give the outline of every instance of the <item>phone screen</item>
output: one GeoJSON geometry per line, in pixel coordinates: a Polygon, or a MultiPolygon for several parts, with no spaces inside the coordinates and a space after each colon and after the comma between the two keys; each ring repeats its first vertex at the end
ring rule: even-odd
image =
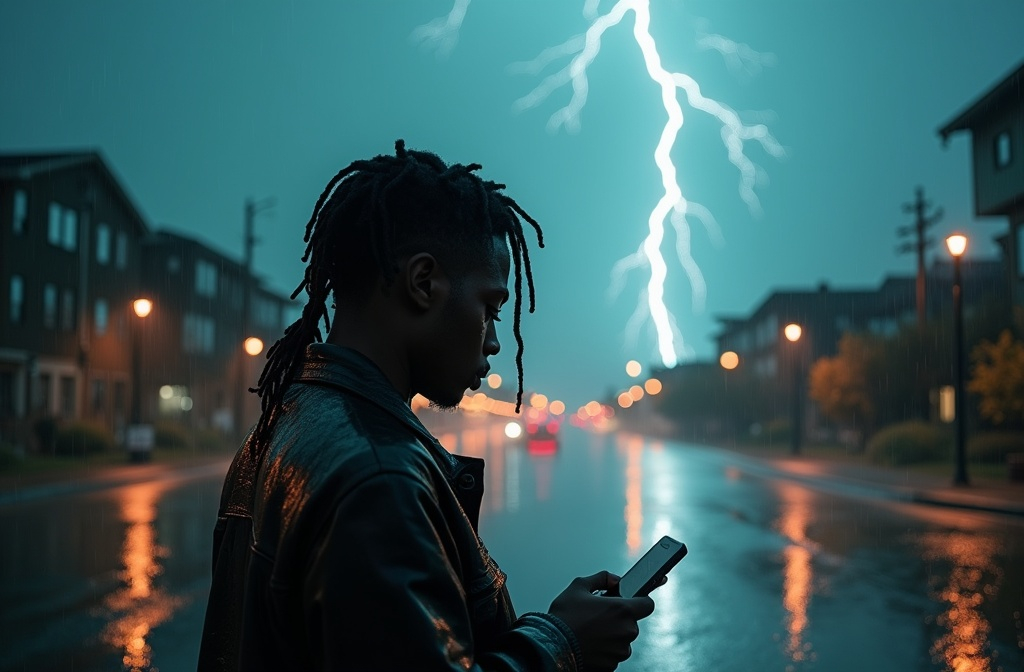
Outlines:
{"type": "Polygon", "coordinates": [[[640,595],[647,595],[668,572],[676,564],[685,556],[687,550],[684,544],[668,536],[664,536],[650,549],[646,552],[634,566],[621,577],[619,585],[619,594],[624,597],[634,597],[640,595]]]}

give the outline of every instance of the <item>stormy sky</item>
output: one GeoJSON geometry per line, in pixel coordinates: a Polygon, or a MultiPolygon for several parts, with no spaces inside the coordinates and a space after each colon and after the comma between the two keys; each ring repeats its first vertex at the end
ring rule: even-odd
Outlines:
{"type": "MultiPolygon", "coordinates": [[[[576,132],[548,130],[548,117],[571,100],[571,88],[561,87],[532,109],[514,104],[569,61],[564,57],[534,75],[511,68],[587,29],[583,0],[477,0],[471,4],[453,49],[445,55],[412,39],[415,28],[450,12],[452,1],[157,2],[36,0],[0,3],[0,152],[99,149],[151,224],[200,239],[222,252],[241,258],[243,200],[273,197],[276,206],[258,216],[255,266],[270,287],[286,295],[301,280],[302,229],[326,180],[351,160],[391,151],[396,137],[455,162],[484,164],[483,176],[500,182],[544,226],[547,248],[534,253],[539,309],[523,323],[527,385],[573,407],[626,383],[625,361],[659,363],[653,331],[646,325],[633,340],[626,329],[647,279],[643,268],[630,273],[617,299],[609,298],[612,267],[639,247],[663,187],[653,154],[667,117],[658,87],[648,76],[630,16],[606,33],[588,73],[589,95],[576,132]]],[[[974,219],[968,137],[960,134],[944,148],[935,131],[1024,59],[1024,4],[1015,0],[721,1],[651,0],[651,30],[665,68],[693,76],[707,96],[730,106],[746,123],[765,123],[786,152],[780,159],[749,143],[746,154],[759,168],[759,213],[739,196],[740,173],[730,162],[716,120],[684,104],[685,123],[671,154],[684,195],[712,211],[720,231],[708,231],[694,218],[690,249],[707,285],[704,306],[694,305],[688,277],[672,258],[676,241],[670,233],[662,249],[670,260],[665,298],[683,336],[682,359],[712,357],[718,316],[747,315],[775,288],[873,288],[888,274],[912,274],[914,259],[897,253],[896,228],[912,221],[902,210],[919,184],[945,215],[933,232],[938,240],[956,228],[973,237],[968,257],[992,257],[1005,221],[974,219]],[[710,34],[747,46],[763,58],[737,64],[704,44],[710,34]]],[[[495,370],[509,376],[514,372],[511,320],[505,320],[495,370]]],[[[597,10],[607,12],[615,2],[603,0],[597,10]]]]}

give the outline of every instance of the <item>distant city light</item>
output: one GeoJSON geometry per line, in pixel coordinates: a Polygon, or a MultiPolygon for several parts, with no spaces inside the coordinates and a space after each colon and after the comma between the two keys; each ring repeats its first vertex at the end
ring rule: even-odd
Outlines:
{"type": "Polygon", "coordinates": [[[537,393],[532,395],[529,402],[532,407],[538,409],[542,409],[546,407],[548,403],[548,399],[545,395],[537,393]]]}
{"type": "Polygon", "coordinates": [[[626,365],[626,370],[627,374],[631,377],[638,377],[640,374],[642,369],[641,365],[638,361],[634,360],[630,360],[626,365]]]}
{"type": "Polygon", "coordinates": [[[790,323],[785,327],[784,332],[787,339],[792,342],[796,342],[801,338],[802,332],[801,326],[795,323],[790,323]]]}
{"type": "Polygon", "coordinates": [[[586,413],[590,417],[594,417],[598,415],[602,412],[602,408],[600,403],[592,400],[586,404],[584,408],[586,413]]]}
{"type": "Polygon", "coordinates": [[[516,439],[522,435],[522,426],[517,422],[511,421],[505,425],[504,432],[507,438],[516,439]]]}
{"type": "Polygon", "coordinates": [[[263,351],[264,343],[259,337],[250,337],[244,340],[244,346],[245,352],[251,356],[257,356],[263,351]]]}
{"type": "Polygon", "coordinates": [[[159,394],[162,399],[171,399],[174,395],[174,391],[171,385],[162,385],[159,390],[159,394]]]}
{"type": "Polygon", "coordinates": [[[644,390],[650,395],[657,395],[662,391],[663,387],[661,381],[655,378],[652,378],[647,380],[644,384],[644,390]]]}
{"type": "Polygon", "coordinates": [[[133,309],[137,316],[144,318],[151,313],[153,306],[153,302],[148,299],[143,298],[133,301],[133,309]]]}
{"type": "Polygon", "coordinates": [[[550,413],[554,415],[562,415],[565,411],[565,404],[559,400],[555,400],[550,403],[549,408],[550,413]]]}
{"type": "Polygon", "coordinates": [[[628,393],[633,401],[638,401],[642,399],[644,395],[644,391],[642,387],[638,385],[634,385],[629,388],[628,393]]]}
{"type": "Polygon", "coordinates": [[[732,351],[725,351],[720,357],[720,363],[723,368],[727,370],[732,370],[737,368],[739,363],[739,357],[737,353],[732,351]]]}
{"type": "Polygon", "coordinates": [[[634,403],[631,397],[628,392],[623,392],[618,395],[618,404],[623,408],[628,408],[634,403]]]}
{"type": "Polygon", "coordinates": [[[495,389],[499,388],[502,383],[502,379],[500,375],[496,373],[491,373],[487,378],[487,383],[490,388],[495,389]]]}

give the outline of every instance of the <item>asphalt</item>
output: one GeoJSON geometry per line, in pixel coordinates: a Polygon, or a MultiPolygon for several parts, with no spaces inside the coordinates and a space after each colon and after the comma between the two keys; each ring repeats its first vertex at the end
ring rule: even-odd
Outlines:
{"type": "MultiPolygon", "coordinates": [[[[885,468],[809,456],[789,457],[769,457],[723,448],[707,448],[725,453],[736,467],[753,475],[770,478],[782,478],[804,484],[810,487],[855,496],[988,512],[1024,517],[1024,482],[996,481],[989,479],[976,479],[966,486],[953,486],[951,473],[949,479],[904,468],[885,468]]],[[[82,493],[157,479],[188,479],[224,475],[230,461],[230,457],[218,456],[165,465],[160,463],[108,465],[70,472],[28,476],[6,475],[0,477],[0,507],[20,504],[49,497],[82,493]]]]}

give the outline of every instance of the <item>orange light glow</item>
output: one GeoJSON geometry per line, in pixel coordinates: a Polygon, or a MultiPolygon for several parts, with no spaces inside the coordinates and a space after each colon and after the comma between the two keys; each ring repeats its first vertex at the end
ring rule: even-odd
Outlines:
{"type": "Polygon", "coordinates": [[[624,517],[626,524],[626,539],[627,547],[631,556],[636,555],[641,548],[643,519],[642,498],[643,471],[642,467],[643,449],[643,438],[633,435],[628,438],[626,448],[626,502],[624,512],[624,517]]]}
{"type": "Polygon", "coordinates": [[[596,401],[591,401],[586,404],[584,408],[587,415],[591,417],[594,417],[598,415],[602,412],[602,408],[600,403],[596,401]]]}
{"type": "Polygon", "coordinates": [[[817,547],[806,535],[807,528],[813,520],[813,495],[803,487],[787,483],[781,483],[778,488],[782,499],[781,514],[776,527],[791,543],[783,551],[784,564],[783,571],[783,605],[788,613],[787,626],[789,636],[786,652],[795,663],[808,659],[811,648],[810,644],[804,641],[805,632],[809,623],[808,610],[813,592],[813,551],[817,547]]]}
{"type": "Polygon", "coordinates": [[[720,357],[720,365],[727,370],[733,370],[737,368],[739,364],[739,358],[738,354],[732,351],[725,351],[720,357]]]}
{"type": "Polygon", "coordinates": [[[640,375],[642,369],[641,365],[638,361],[634,360],[630,360],[626,365],[625,369],[627,373],[630,377],[636,377],[640,375]]]}
{"type": "Polygon", "coordinates": [[[623,392],[618,395],[617,401],[621,408],[628,408],[632,406],[634,402],[630,395],[626,392],[623,392]]]}
{"type": "Polygon", "coordinates": [[[133,301],[133,309],[137,316],[144,318],[148,316],[151,312],[153,307],[153,303],[150,299],[141,298],[133,301]]]}
{"type": "Polygon", "coordinates": [[[565,403],[559,400],[555,400],[550,403],[548,408],[549,412],[554,415],[562,415],[565,411],[565,403]]]}
{"type": "Polygon", "coordinates": [[[663,387],[661,381],[655,378],[651,378],[644,382],[644,389],[647,394],[652,395],[657,395],[662,391],[663,387]]]}
{"type": "Polygon", "coordinates": [[[628,394],[634,402],[642,399],[644,395],[644,389],[638,385],[634,385],[629,388],[628,394]]]}
{"type": "Polygon", "coordinates": [[[257,356],[263,351],[264,343],[259,337],[250,337],[245,340],[243,345],[245,352],[251,356],[257,356]]]}
{"type": "Polygon", "coordinates": [[[789,323],[784,329],[785,336],[789,341],[794,342],[798,341],[801,337],[802,333],[802,327],[795,323],[789,323]]]}
{"type": "Polygon", "coordinates": [[[959,257],[965,253],[968,241],[967,237],[961,234],[954,234],[946,237],[946,242],[948,250],[952,256],[959,257]]]}
{"type": "Polygon", "coordinates": [[[542,409],[546,407],[548,403],[548,399],[545,395],[537,393],[532,395],[530,399],[530,405],[534,408],[538,409],[542,409]]]}
{"type": "Polygon", "coordinates": [[[487,376],[487,383],[490,388],[495,389],[499,388],[502,382],[502,378],[498,373],[493,373],[487,376]]]}

